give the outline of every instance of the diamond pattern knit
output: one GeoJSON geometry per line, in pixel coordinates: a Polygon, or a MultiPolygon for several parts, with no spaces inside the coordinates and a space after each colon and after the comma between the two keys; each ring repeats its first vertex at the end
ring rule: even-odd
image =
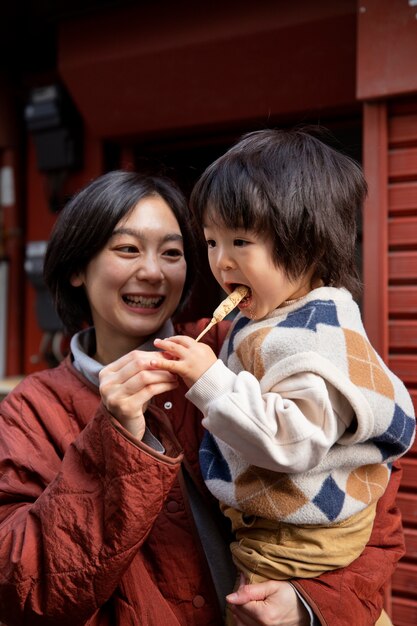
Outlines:
{"type": "Polygon", "coordinates": [[[352,424],[316,466],[305,472],[285,473],[276,472],[248,463],[239,451],[210,433],[206,433],[200,451],[200,459],[203,475],[210,490],[223,503],[251,515],[298,524],[328,524],[342,521],[373,503],[382,495],[389,479],[391,463],[406,452],[414,441],[415,419],[411,399],[403,384],[387,367],[371,346],[364,330],[359,311],[350,294],[343,289],[321,288],[313,291],[301,301],[278,309],[260,322],[237,316],[220,357],[237,376],[244,371],[254,374],[264,395],[278,383],[296,374],[311,372],[317,374],[341,393],[353,408],[355,416],[352,424]]]}

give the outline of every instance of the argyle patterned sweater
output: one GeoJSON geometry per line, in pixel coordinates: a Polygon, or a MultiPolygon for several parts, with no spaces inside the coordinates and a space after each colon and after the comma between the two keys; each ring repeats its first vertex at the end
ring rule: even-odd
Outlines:
{"type": "Polygon", "coordinates": [[[324,287],[314,290],[297,302],[277,309],[258,322],[237,315],[217,361],[190,389],[187,396],[204,414],[203,424],[207,430],[200,449],[200,463],[207,486],[223,505],[251,515],[288,523],[330,525],[344,520],[379,500],[389,479],[391,463],[405,453],[412,444],[415,432],[415,418],[411,399],[403,384],[386,366],[370,345],[362,323],[359,308],[345,289],[324,287]]]}

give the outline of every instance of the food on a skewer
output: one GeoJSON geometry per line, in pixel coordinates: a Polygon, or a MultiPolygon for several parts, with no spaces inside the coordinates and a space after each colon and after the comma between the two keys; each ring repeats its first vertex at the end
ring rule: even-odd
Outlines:
{"type": "Polygon", "coordinates": [[[249,288],[243,285],[239,285],[234,291],[227,296],[214,311],[211,320],[205,329],[200,334],[195,341],[198,341],[217,323],[224,319],[241,301],[249,292],[249,288]]]}

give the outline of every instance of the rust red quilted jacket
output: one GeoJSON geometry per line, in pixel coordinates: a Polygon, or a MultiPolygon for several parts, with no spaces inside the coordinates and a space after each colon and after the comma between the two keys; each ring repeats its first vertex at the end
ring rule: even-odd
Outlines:
{"type": "MultiPolygon", "coordinates": [[[[184,400],[184,388],[157,397],[147,414],[147,425],[166,447],[165,456],[131,439],[102,406],[97,389],[75,370],[68,357],[60,366],[27,377],[0,405],[0,620],[10,626],[218,626],[222,621],[206,561],[198,537],[182,483],[181,468],[182,462],[217,514],[218,508],[205,491],[198,468],[198,448],[202,433],[200,418],[195,408],[184,400]]],[[[297,584],[324,624],[342,626],[373,624],[381,604],[381,591],[403,549],[398,510],[392,508],[396,490],[395,472],[392,484],[379,505],[380,513],[370,547],[349,569],[297,584]]],[[[223,339],[225,327],[219,324],[207,337],[215,349],[223,339]]],[[[195,337],[204,325],[204,321],[177,329],[195,337]]]]}

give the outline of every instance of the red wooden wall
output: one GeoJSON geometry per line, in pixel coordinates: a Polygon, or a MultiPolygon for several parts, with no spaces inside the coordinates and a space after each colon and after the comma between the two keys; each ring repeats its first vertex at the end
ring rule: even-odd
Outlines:
{"type": "MultiPolygon", "coordinates": [[[[417,409],[417,18],[416,2],[409,0],[358,0],[357,61],[356,92],[358,99],[364,100],[364,165],[369,187],[369,198],[365,207],[363,240],[364,262],[364,310],[365,324],[372,341],[389,365],[406,384],[417,409]]],[[[396,626],[415,626],[417,622],[417,443],[403,460],[403,479],[397,501],[403,516],[406,544],[406,553],[393,576],[391,597],[387,597],[387,607],[396,626]]]]}
{"type": "MultiPolygon", "coordinates": [[[[369,184],[369,195],[364,214],[364,302],[365,324],[373,342],[392,369],[407,385],[417,410],[417,100],[396,100],[365,105],[364,126],[364,159],[365,171],[369,184]]],[[[414,626],[417,621],[417,443],[403,459],[403,477],[397,501],[402,513],[406,540],[406,555],[401,561],[392,581],[392,597],[388,599],[388,609],[396,626],[414,626]]]]}
{"type": "Polygon", "coordinates": [[[136,137],[140,140],[161,137],[177,137],[204,128],[215,132],[251,122],[265,126],[273,122],[277,115],[303,120],[308,115],[318,115],[355,104],[356,18],[356,0],[322,0],[315,2],[308,0],[263,0],[257,3],[250,0],[214,0],[197,3],[192,0],[165,3],[162,11],[153,3],[140,2],[120,9],[84,15],[82,19],[68,20],[60,24],[58,65],[60,74],[84,119],[95,135],[109,138],[136,137]]]}
{"type": "MultiPolygon", "coordinates": [[[[417,102],[408,104],[398,103],[390,104],[388,110],[388,321],[389,365],[407,385],[413,397],[414,405],[417,410],[417,102]]],[[[403,516],[407,552],[393,577],[392,588],[393,615],[396,626],[409,626],[417,624],[417,443],[403,461],[403,478],[398,501],[403,516]]]]}

